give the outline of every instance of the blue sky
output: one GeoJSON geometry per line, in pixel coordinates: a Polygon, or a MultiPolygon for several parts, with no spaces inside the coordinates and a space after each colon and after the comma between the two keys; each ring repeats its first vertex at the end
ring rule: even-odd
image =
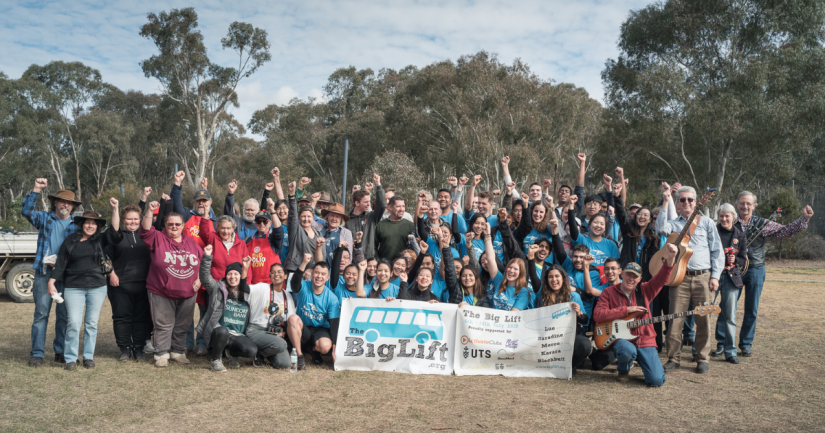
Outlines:
{"type": "MultiPolygon", "coordinates": [[[[419,67],[483,50],[497,54],[505,64],[521,57],[542,79],[571,83],[584,88],[598,101],[604,99],[600,76],[606,59],[616,57],[619,29],[629,12],[645,6],[649,1],[638,0],[518,1],[396,1],[383,3],[346,0],[340,1],[262,1],[248,2],[204,0],[194,5],[199,15],[199,27],[212,60],[225,66],[234,64],[233,52],[221,50],[220,41],[233,21],[249,22],[268,31],[273,59],[242,84],[239,93],[241,107],[232,113],[245,123],[254,111],[272,103],[285,104],[292,98],[320,97],[328,76],[338,67],[400,69],[411,64],[419,67]]],[[[101,71],[104,80],[126,90],[158,91],[158,82],[144,77],[138,62],[156,53],[154,44],[137,34],[148,13],[191,6],[192,3],[153,0],[111,2],[78,0],[57,2],[43,1],[26,2],[9,0],[0,3],[0,71],[16,79],[31,63],[44,64],[54,60],[80,61],[101,71]]]]}

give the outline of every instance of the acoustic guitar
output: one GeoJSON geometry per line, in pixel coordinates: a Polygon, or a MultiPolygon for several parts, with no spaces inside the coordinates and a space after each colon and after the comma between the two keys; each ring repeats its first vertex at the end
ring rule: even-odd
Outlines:
{"type": "Polygon", "coordinates": [[[703,316],[713,313],[718,314],[721,310],[718,303],[696,307],[694,310],[639,320],[634,319],[647,312],[640,312],[631,314],[623,318],[608,322],[602,322],[596,323],[594,330],[594,341],[598,349],[604,350],[610,347],[616,340],[623,339],[631,342],[639,337],[630,333],[631,330],[645,325],[667,321],[672,319],[694,315],[703,316]]]}
{"type": "MultiPolygon", "coordinates": [[[[649,263],[649,270],[651,275],[654,276],[659,272],[665,262],[667,253],[667,244],[674,244],[678,250],[676,260],[670,278],[665,285],[668,286],[678,286],[683,280],[687,270],[687,264],[693,252],[688,246],[690,239],[694,232],[698,224],[700,216],[699,212],[710,198],[716,191],[716,189],[707,188],[706,192],[701,199],[697,202],[694,210],[688,219],[681,232],[670,234],[665,245],[660,250],[654,254],[649,263]]],[[[666,213],[666,208],[661,211],[666,213]]]]}

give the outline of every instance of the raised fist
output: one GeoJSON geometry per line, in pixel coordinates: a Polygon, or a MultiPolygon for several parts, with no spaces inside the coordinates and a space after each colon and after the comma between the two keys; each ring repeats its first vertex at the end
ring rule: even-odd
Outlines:
{"type": "Polygon", "coordinates": [[[471,232],[466,233],[465,236],[466,243],[469,245],[475,237],[475,233],[471,231],[471,232]]]}
{"type": "Polygon", "coordinates": [[[205,189],[204,190],[208,189],[208,179],[205,177],[201,179],[200,184],[201,189],[205,189]]]}
{"type": "Polygon", "coordinates": [[[804,216],[808,219],[810,219],[814,216],[814,212],[811,206],[807,204],[803,210],[803,216],[804,216]]]}
{"type": "Polygon", "coordinates": [[[501,159],[501,163],[503,167],[504,167],[508,166],[510,161],[510,157],[509,156],[505,156],[501,159]]]}
{"type": "Polygon", "coordinates": [[[45,178],[38,178],[35,180],[34,191],[39,193],[41,191],[47,187],[47,179],[45,178]]]}
{"type": "Polygon", "coordinates": [[[481,175],[475,175],[474,177],[473,175],[472,186],[476,187],[482,180],[483,179],[481,175]]]}
{"type": "Polygon", "coordinates": [[[458,179],[454,176],[449,176],[446,181],[447,181],[447,183],[453,187],[456,187],[458,184],[458,179]]]}
{"type": "Polygon", "coordinates": [[[178,171],[174,176],[174,181],[176,185],[180,186],[185,177],[185,172],[183,171],[178,171]]]}
{"type": "Polygon", "coordinates": [[[460,205],[458,201],[453,201],[451,205],[452,211],[457,213],[458,212],[460,211],[460,205]]]}
{"type": "Polygon", "coordinates": [[[114,209],[117,210],[119,205],[119,201],[116,198],[112,197],[109,201],[110,206],[114,209]]]}
{"type": "Polygon", "coordinates": [[[459,181],[459,186],[464,186],[469,180],[467,177],[463,176],[461,178],[460,176],[458,183],[459,181]]]}
{"type": "Polygon", "coordinates": [[[577,154],[577,158],[581,163],[585,163],[586,161],[586,154],[584,153],[579,153],[577,154]]]}
{"type": "Polygon", "coordinates": [[[492,191],[492,195],[495,197],[499,197],[501,194],[501,193],[500,189],[496,189],[492,191]]]}
{"type": "Polygon", "coordinates": [[[171,198],[168,194],[164,193],[161,196],[162,200],[166,201],[170,201],[171,199],[171,198]]]}
{"type": "Polygon", "coordinates": [[[289,195],[294,195],[296,190],[296,183],[295,181],[288,183],[288,191],[289,195]]]}
{"type": "Polygon", "coordinates": [[[142,193],[142,201],[145,201],[152,192],[152,188],[150,187],[144,187],[142,193]]]}
{"type": "Polygon", "coordinates": [[[426,241],[422,240],[419,240],[419,246],[421,254],[425,254],[427,251],[429,247],[429,246],[426,241]]]}
{"type": "Polygon", "coordinates": [[[371,192],[374,188],[374,183],[370,182],[366,182],[364,188],[366,192],[371,192]]]}
{"type": "Polygon", "coordinates": [[[275,184],[274,182],[270,182],[265,184],[265,190],[270,191],[274,190],[275,184]]]}
{"type": "Polygon", "coordinates": [[[303,259],[303,264],[305,265],[309,263],[312,259],[312,254],[306,253],[305,253],[303,259]]]}
{"type": "Polygon", "coordinates": [[[153,201],[147,204],[147,211],[151,214],[152,212],[153,214],[155,210],[159,208],[160,204],[156,201],[153,201]]]}
{"type": "Polygon", "coordinates": [[[353,186],[351,190],[351,193],[354,193],[360,190],[361,190],[361,186],[357,184],[353,185],[353,186]]]}
{"type": "Polygon", "coordinates": [[[270,213],[274,213],[275,211],[275,203],[272,198],[267,198],[267,208],[270,213]]]}
{"type": "Polygon", "coordinates": [[[361,273],[365,272],[367,267],[367,262],[368,261],[364,260],[360,262],[356,265],[361,273]]]}
{"type": "Polygon", "coordinates": [[[544,179],[543,184],[543,188],[548,189],[550,188],[552,184],[552,180],[550,179],[544,179]]]}
{"type": "Polygon", "coordinates": [[[374,185],[380,186],[381,185],[380,180],[380,176],[376,173],[374,173],[373,176],[373,181],[374,185]]]}
{"type": "Polygon", "coordinates": [[[402,280],[400,281],[407,282],[408,280],[407,272],[403,271],[399,274],[398,278],[402,280]]]}
{"type": "Polygon", "coordinates": [[[506,189],[507,195],[510,195],[515,188],[516,186],[515,182],[510,182],[506,184],[506,189]]]}
{"type": "Polygon", "coordinates": [[[274,167],[271,171],[271,176],[272,174],[273,179],[278,180],[280,176],[280,171],[278,167],[274,167]]]}
{"type": "Polygon", "coordinates": [[[362,241],[363,235],[363,231],[359,231],[355,233],[355,243],[361,243],[362,241]]]}
{"type": "Polygon", "coordinates": [[[603,183],[605,184],[607,191],[612,190],[612,186],[611,188],[613,178],[606,174],[603,174],[603,183]]]}
{"type": "Polygon", "coordinates": [[[251,257],[249,256],[244,256],[242,260],[242,264],[243,268],[248,269],[251,264],[251,257]]]}
{"type": "Polygon", "coordinates": [[[207,255],[212,255],[213,251],[213,247],[210,243],[210,245],[206,245],[204,249],[204,254],[207,255]]]}
{"type": "Polygon", "coordinates": [[[507,212],[506,208],[499,208],[497,212],[498,217],[500,222],[501,222],[505,221],[507,216],[507,212]]]}
{"type": "Polygon", "coordinates": [[[238,185],[237,181],[234,178],[228,185],[228,190],[229,194],[234,194],[237,189],[238,185]]]}
{"type": "Polygon", "coordinates": [[[300,188],[302,189],[307,185],[311,183],[311,179],[307,177],[301,177],[299,183],[300,181],[300,188]]]}
{"type": "Polygon", "coordinates": [[[316,248],[320,248],[324,246],[326,242],[326,240],[325,239],[321,237],[317,237],[315,240],[316,248]]]}

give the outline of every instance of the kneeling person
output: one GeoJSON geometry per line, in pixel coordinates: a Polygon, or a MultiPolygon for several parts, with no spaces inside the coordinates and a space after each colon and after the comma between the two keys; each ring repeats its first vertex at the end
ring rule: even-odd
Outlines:
{"type": "Polygon", "coordinates": [[[237,262],[229,264],[226,269],[225,277],[219,281],[215,281],[211,275],[212,255],[213,249],[212,245],[207,245],[204,249],[204,254],[200,268],[200,280],[209,297],[208,306],[196,329],[204,338],[205,342],[209,348],[213,371],[220,372],[227,371],[222,362],[222,355],[227,348],[230,352],[230,366],[237,367],[238,363],[232,356],[248,357],[254,360],[257,354],[257,348],[254,342],[244,335],[249,319],[249,305],[243,295],[249,293],[249,288],[246,282],[246,275],[251,261],[249,257],[245,257],[243,265],[237,262]]]}
{"type": "Polygon", "coordinates": [[[303,281],[303,274],[307,265],[312,258],[311,254],[304,254],[303,261],[296,271],[290,283],[292,291],[295,297],[296,313],[288,319],[287,333],[293,346],[297,349],[298,358],[297,362],[299,370],[305,370],[304,349],[309,349],[312,356],[312,360],[315,365],[323,364],[322,355],[331,352],[334,360],[335,342],[337,338],[338,325],[341,307],[337,297],[327,286],[330,268],[326,262],[317,262],[311,271],[311,281],[303,281]]]}
{"type": "MultiPolygon", "coordinates": [[[[650,319],[649,304],[661,290],[670,277],[678,250],[673,244],[667,244],[667,260],[659,272],[648,282],[640,284],[642,272],[641,266],[635,263],[628,263],[624,268],[622,274],[622,282],[604,289],[594,309],[594,321],[599,322],[607,322],[623,318],[634,313],[642,313],[636,320],[650,319]]],[[[639,362],[647,385],[657,387],[663,385],[666,379],[663,367],[658,358],[654,327],[651,323],[631,330],[632,334],[639,337],[633,341],[617,340],[612,347],[618,361],[617,367],[620,382],[627,382],[629,378],[628,373],[634,360],[639,362]]]]}

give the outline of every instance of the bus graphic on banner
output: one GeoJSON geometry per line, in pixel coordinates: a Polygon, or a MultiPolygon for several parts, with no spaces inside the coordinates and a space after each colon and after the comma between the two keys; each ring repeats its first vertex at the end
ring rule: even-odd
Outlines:
{"type": "Polygon", "coordinates": [[[444,329],[441,317],[442,311],[405,308],[356,307],[351,317],[349,326],[351,335],[363,335],[366,342],[374,343],[379,337],[396,338],[413,338],[421,345],[431,339],[436,340],[443,340],[444,329]]]}

